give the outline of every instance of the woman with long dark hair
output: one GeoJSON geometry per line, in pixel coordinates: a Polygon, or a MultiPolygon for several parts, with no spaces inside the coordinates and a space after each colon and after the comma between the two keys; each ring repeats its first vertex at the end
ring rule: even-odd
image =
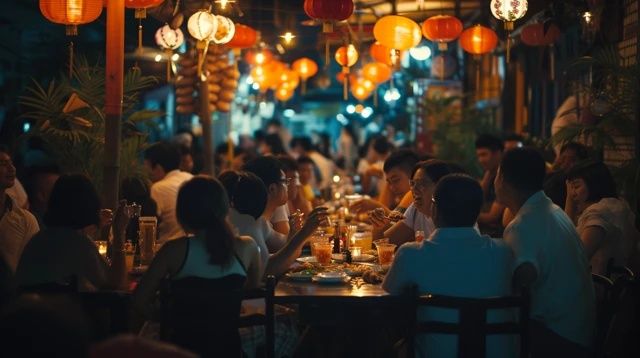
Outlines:
{"type": "Polygon", "coordinates": [[[187,277],[195,277],[213,279],[232,276],[237,279],[229,280],[229,290],[256,287],[260,279],[260,259],[256,243],[250,237],[239,237],[235,235],[227,219],[229,204],[225,189],[218,180],[207,176],[197,176],[184,184],[178,194],[176,210],[178,220],[186,232],[194,236],[172,240],[164,244],[155,257],[136,289],[134,296],[134,303],[142,312],[151,315],[150,309],[162,279],[168,276],[172,281],[187,277]]]}

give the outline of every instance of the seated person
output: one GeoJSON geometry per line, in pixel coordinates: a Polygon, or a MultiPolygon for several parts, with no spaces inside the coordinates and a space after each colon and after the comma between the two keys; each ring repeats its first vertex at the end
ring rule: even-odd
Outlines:
{"type": "Polygon", "coordinates": [[[484,202],[483,207],[478,219],[478,223],[481,232],[496,237],[501,237],[503,228],[502,226],[503,218],[504,206],[495,200],[494,180],[504,151],[504,145],[501,139],[489,134],[483,134],[478,137],[475,143],[477,159],[484,172],[481,182],[481,186],[484,194],[484,202]]]}
{"type": "Polygon", "coordinates": [[[77,278],[81,289],[104,288],[122,288],[126,280],[126,273],[124,253],[124,242],[128,219],[124,212],[125,201],[120,203],[113,221],[113,238],[111,242],[111,259],[109,263],[100,255],[96,246],[87,233],[97,232],[100,224],[100,199],[92,183],[87,177],[80,175],[63,175],[56,182],[52,190],[44,220],[47,227],[34,236],[24,249],[16,273],[16,282],[19,287],[32,286],[48,283],[68,283],[71,278],[77,278]]]}
{"type": "Polygon", "coordinates": [[[587,256],[590,260],[592,272],[607,276],[607,264],[611,259],[616,266],[630,266],[631,261],[637,254],[637,246],[640,236],[635,226],[635,215],[625,201],[618,198],[615,181],[606,165],[600,161],[576,166],[567,173],[567,194],[565,211],[575,223],[587,256]]]}
{"type": "Polygon", "coordinates": [[[567,174],[576,164],[588,159],[588,149],[582,144],[574,142],[570,142],[561,147],[559,155],[556,157],[552,167],[552,171],[546,175],[544,183],[544,190],[546,195],[557,205],[563,208],[566,202],[566,186],[567,174]]]}
{"type": "Polygon", "coordinates": [[[300,156],[297,160],[301,185],[302,185],[303,195],[309,202],[313,203],[316,197],[317,188],[314,188],[313,184],[314,178],[315,164],[312,159],[306,156],[300,156]]]}
{"type": "Polygon", "coordinates": [[[261,278],[261,266],[258,248],[254,240],[248,237],[235,235],[227,217],[229,210],[228,198],[225,189],[218,180],[207,176],[197,176],[183,184],[179,191],[176,206],[177,219],[184,230],[194,236],[181,238],[165,243],[156,255],[134,292],[133,300],[134,306],[148,317],[152,315],[153,304],[162,279],[168,276],[172,281],[190,277],[197,277],[209,279],[219,279],[225,289],[231,290],[257,287],[261,278]]]}
{"type": "Polygon", "coordinates": [[[254,173],[242,172],[227,171],[218,177],[227,190],[231,207],[229,217],[231,222],[241,235],[251,236],[256,242],[260,252],[263,274],[279,276],[285,273],[300,254],[306,240],[326,217],[326,208],[316,208],[309,216],[300,230],[279,250],[270,256],[268,248],[268,238],[273,238],[271,226],[262,214],[269,204],[267,191],[263,183],[254,173]]]}
{"type": "Polygon", "coordinates": [[[382,188],[382,180],[384,176],[383,167],[385,161],[393,148],[392,144],[383,136],[369,137],[364,146],[364,150],[366,151],[363,156],[359,161],[356,171],[361,177],[361,180],[363,193],[373,196],[377,196],[381,194],[382,188]]]}
{"type": "Polygon", "coordinates": [[[308,215],[312,209],[312,203],[305,198],[304,193],[300,179],[298,168],[298,161],[287,155],[276,156],[282,166],[288,181],[288,195],[287,210],[288,216],[298,211],[304,215],[308,215]]]}
{"type": "Polygon", "coordinates": [[[427,238],[435,228],[431,218],[431,206],[430,199],[436,184],[443,177],[448,174],[452,173],[451,167],[445,162],[434,159],[426,161],[420,162],[413,169],[411,184],[411,190],[414,202],[409,207],[401,218],[382,234],[376,228],[388,226],[391,221],[389,217],[381,214],[380,210],[376,210],[371,213],[371,220],[374,225],[374,240],[383,237],[389,238],[389,242],[399,245],[414,240],[416,231],[423,231],[427,238]]]}
{"type": "MultiPolygon", "coordinates": [[[[483,194],[480,186],[476,180],[464,174],[450,174],[442,178],[435,186],[432,197],[425,197],[424,201],[433,207],[433,219],[436,229],[427,240],[417,243],[407,243],[399,248],[382,286],[390,294],[399,294],[415,284],[419,294],[433,294],[472,298],[483,298],[509,295],[511,291],[511,268],[513,263],[511,251],[504,243],[486,236],[481,236],[474,227],[483,202],[483,194]]],[[[416,347],[418,357],[455,357],[457,349],[456,338],[449,335],[425,335],[417,338],[416,347]]],[[[487,357],[514,357],[513,337],[508,336],[488,336],[487,341],[487,357]]],[[[421,320],[455,322],[457,315],[456,311],[426,308],[418,313],[421,320]]],[[[507,312],[490,312],[488,320],[499,322],[510,318],[507,312]]]]}

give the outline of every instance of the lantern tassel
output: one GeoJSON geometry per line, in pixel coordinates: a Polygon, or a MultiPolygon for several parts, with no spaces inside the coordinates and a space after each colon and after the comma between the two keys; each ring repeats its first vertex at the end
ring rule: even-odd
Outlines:
{"type": "Polygon", "coordinates": [[[550,63],[550,80],[553,81],[555,80],[555,59],[554,46],[552,43],[549,47],[549,53],[550,59],[549,57],[550,63]]]}
{"type": "Polygon", "coordinates": [[[506,63],[509,64],[510,62],[510,52],[511,42],[510,33],[507,33],[506,46],[506,63]]]}
{"type": "Polygon", "coordinates": [[[71,79],[73,74],[74,58],[74,45],[73,41],[70,41],[69,44],[69,79],[71,79]]]}
{"type": "Polygon", "coordinates": [[[167,83],[169,83],[171,78],[171,74],[172,58],[172,51],[170,49],[164,50],[167,57],[166,76],[167,83]]]}
{"type": "Polygon", "coordinates": [[[329,54],[330,46],[328,37],[327,36],[325,43],[325,66],[323,67],[327,68],[329,67],[330,61],[329,54]]]}
{"type": "Polygon", "coordinates": [[[343,73],[345,73],[345,78],[343,82],[343,98],[345,101],[348,100],[348,92],[349,72],[349,68],[347,67],[343,67],[343,73]]]}
{"type": "Polygon", "coordinates": [[[476,61],[476,87],[476,95],[478,100],[480,97],[481,85],[480,87],[481,75],[480,68],[481,64],[479,60],[477,58],[476,61]]]}

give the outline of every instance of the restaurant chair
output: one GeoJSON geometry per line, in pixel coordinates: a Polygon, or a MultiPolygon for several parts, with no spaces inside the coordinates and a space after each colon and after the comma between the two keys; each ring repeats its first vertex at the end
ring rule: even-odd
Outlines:
{"type": "Polygon", "coordinates": [[[613,257],[607,262],[606,273],[606,277],[610,279],[615,282],[616,279],[620,277],[625,277],[630,280],[633,280],[635,276],[633,271],[629,268],[625,266],[621,266],[615,265],[613,257]]]}
{"type": "Polygon", "coordinates": [[[457,347],[458,351],[457,358],[482,358],[486,356],[486,338],[490,335],[512,335],[519,336],[520,343],[519,347],[520,357],[527,357],[529,353],[528,335],[529,315],[529,295],[482,298],[466,298],[428,294],[417,297],[414,302],[416,309],[411,316],[410,332],[408,342],[408,348],[409,356],[415,357],[417,352],[416,347],[416,340],[420,334],[437,334],[454,335],[458,337],[457,347]],[[457,323],[438,321],[421,321],[418,317],[420,310],[427,308],[436,308],[457,310],[459,314],[457,323]],[[499,322],[487,322],[487,314],[489,310],[502,310],[511,311],[518,310],[517,319],[499,322]]]}
{"type": "Polygon", "coordinates": [[[275,277],[269,275],[265,287],[248,290],[228,290],[223,288],[229,287],[229,280],[234,278],[207,279],[195,277],[189,277],[176,280],[164,279],[160,294],[161,309],[160,324],[160,338],[165,341],[171,342],[205,357],[230,356],[242,357],[242,351],[238,328],[259,325],[265,325],[266,344],[265,351],[266,358],[272,358],[274,354],[275,336],[274,309],[273,300],[275,285],[275,277]],[[240,317],[241,300],[264,298],[266,306],[265,315],[253,315],[245,317],[240,317]]]}
{"type": "Polygon", "coordinates": [[[596,357],[605,357],[605,342],[609,334],[612,320],[618,308],[618,290],[612,280],[602,275],[591,273],[594,286],[596,301],[596,332],[594,348],[596,357]]]}

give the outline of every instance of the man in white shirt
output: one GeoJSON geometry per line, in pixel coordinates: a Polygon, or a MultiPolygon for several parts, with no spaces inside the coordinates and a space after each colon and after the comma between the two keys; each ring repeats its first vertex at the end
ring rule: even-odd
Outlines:
{"type": "Polygon", "coordinates": [[[575,228],[568,216],[542,192],[545,173],[545,163],[539,152],[529,148],[518,148],[505,153],[495,180],[496,199],[516,215],[512,222],[505,228],[504,239],[514,252],[515,260],[513,279],[516,290],[527,289],[531,292],[531,337],[532,357],[589,357],[595,329],[595,298],[588,261],[575,228]]]}
{"type": "Polygon", "coordinates": [[[7,194],[7,190],[15,185],[16,179],[16,170],[12,162],[10,154],[6,148],[0,146],[0,255],[10,269],[14,274],[24,248],[34,234],[39,231],[39,227],[34,216],[26,210],[19,207],[17,203],[7,194]]]}
{"type": "MultiPolygon", "coordinates": [[[[411,286],[416,285],[419,293],[474,298],[505,296],[510,294],[511,270],[513,257],[509,249],[503,242],[479,234],[474,226],[482,205],[483,197],[482,189],[476,180],[464,174],[451,174],[442,178],[438,183],[432,197],[428,198],[432,203],[433,218],[436,229],[428,239],[419,243],[413,242],[402,245],[399,249],[383,284],[383,288],[391,294],[399,294],[411,286]]],[[[418,338],[416,343],[417,357],[457,357],[457,337],[445,335],[425,335],[418,338]]],[[[487,357],[514,357],[514,342],[511,336],[489,336],[487,340],[487,357]]],[[[450,310],[429,308],[419,311],[419,319],[449,322],[457,322],[457,312],[450,310]]],[[[492,322],[502,322],[510,319],[509,312],[490,312],[488,319],[492,322]]]]}
{"type": "Polygon", "coordinates": [[[187,235],[180,226],[176,217],[176,202],[179,189],[184,182],[190,180],[193,176],[192,174],[180,171],[179,168],[181,157],[178,147],[167,142],[158,142],[149,147],[144,154],[144,164],[150,174],[150,178],[153,183],[151,187],[151,196],[157,203],[159,221],[158,228],[158,237],[157,241],[160,245],[167,241],[179,238],[187,235]]]}
{"type": "Polygon", "coordinates": [[[291,149],[295,157],[306,156],[312,159],[319,170],[321,176],[321,180],[316,179],[318,188],[323,189],[331,187],[333,175],[336,169],[335,163],[321,154],[313,148],[310,138],[306,137],[299,137],[293,139],[291,143],[291,149]]]}

